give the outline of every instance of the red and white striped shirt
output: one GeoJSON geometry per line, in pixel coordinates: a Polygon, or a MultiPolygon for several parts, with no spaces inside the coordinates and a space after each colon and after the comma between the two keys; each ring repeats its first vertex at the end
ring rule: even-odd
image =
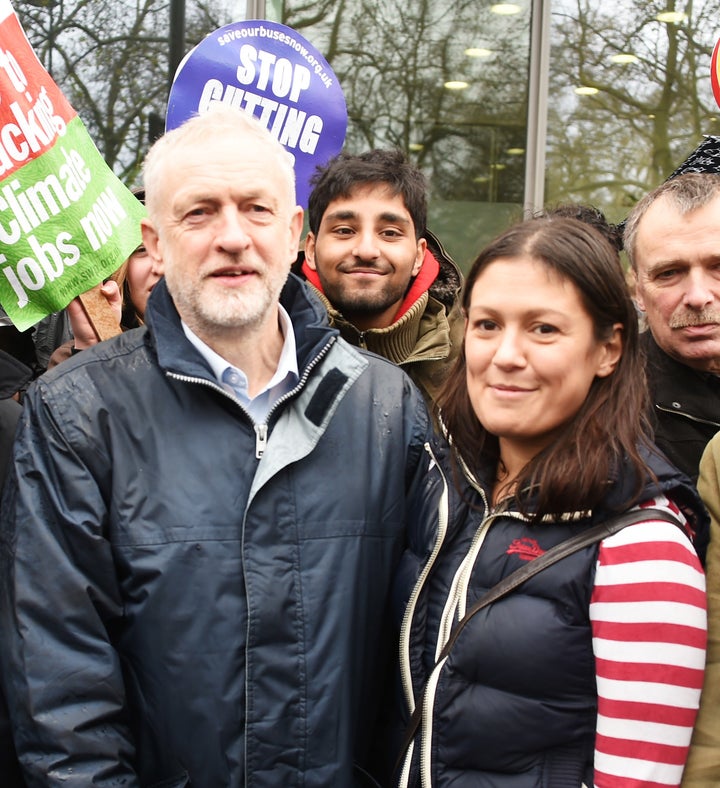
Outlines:
{"type": "MultiPolygon", "coordinates": [[[[597,733],[594,759],[596,788],[663,788],[680,785],[699,702],[705,663],[707,618],[704,571],[690,542],[678,527],[664,521],[650,520],[626,528],[600,543],[590,609],[598,693],[597,733]]],[[[660,497],[652,505],[669,509],[682,520],[676,506],[660,497]]]]}

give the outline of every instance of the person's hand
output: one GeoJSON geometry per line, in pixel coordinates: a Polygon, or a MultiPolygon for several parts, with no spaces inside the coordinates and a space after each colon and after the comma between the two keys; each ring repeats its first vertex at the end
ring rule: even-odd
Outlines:
{"type": "MultiPolygon", "coordinates": [[[[74,338],[74,347],[78,350],[86,349],[96,344],[100,341],[79,298],[75,298],[67,305],[67,312],[74,338]]],[[[119,325],[122,312],[122,296],[117,284],[113,279],[98,285],[91,290],[98,290],[107,301],[109,307],[115,316],[119,325]]]]}

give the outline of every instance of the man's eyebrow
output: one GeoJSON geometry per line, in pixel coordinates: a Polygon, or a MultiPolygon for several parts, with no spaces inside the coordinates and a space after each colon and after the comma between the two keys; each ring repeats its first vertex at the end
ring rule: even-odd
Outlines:
{"type": "MultiPolygon", "coordinates": [[[[692,259],[681,257],[668,258],[649,264],[645,270],[647,275],[652,275],[667,269],[676,267],[687,268],[695,264],[695,258],[693,255],[692,259]]],[[[710,252],[699,257],[699,263],[704,266],[709,265],[717,265],[720,261],[720,252],[710,252]]]]}
{"type": "Polygon", "coordinates": [[[323,221],[348,221],[357,218],[357,213],[349,209],[343,209],[327,213],[324,217],[323,221]]]}
{"type": "Polygon", "coordinates": [[[387,223],[404,225],[406,226],[411,224],[411,220],[405,216],[401,215],[391,212],[383,212],[379,217],[380,220],[387,223]]]}
{"type": "MultiPolygon", "coordinates": [[[[358,213],[350,209],[342,209],[325,214],[323,221],[351,221],[358,218],[358,213]]],[[[376,218],[384,223],[408,226],[411,224],[411,220],[402,215],[391,212],[383,212],[376,218]]]]}
{"type": "Polygon", "coordinates": [[[687,264],[683,259],[669,258],[649,265],[646,270],[646,274],[650,276],[666,269],[678,266],[686,266],[687,264]]]}
{"type": "Polygon", "coordinates": [[[649,274],[653,274],[658,271],[661,271],[665,268],[671,268],[677,265],[687,265],[686,262],[675,257],[666,257],[653,263],[649,263],[645,270],[649,274]]]}
{"type": "Polygon", "coordinates": [[[171,206],[174,213],[182,213],[191,207],[196,205],[212,203],[213,202],[213,198],[204,192],[193,193],[189,193],[175,195],[171,206]]]}

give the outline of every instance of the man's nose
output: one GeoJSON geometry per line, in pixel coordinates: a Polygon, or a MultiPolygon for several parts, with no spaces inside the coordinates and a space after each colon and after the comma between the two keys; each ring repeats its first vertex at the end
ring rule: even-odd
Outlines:
{"type": "Polygon", "coordinates": [[[251,240],[245,222],[241,213],[233,208],[229,208],[221,212],[220,217],[220,225],[217,237],[217,244],[226,251],[234,252],[247,248],[251,240]]]}
{"type": "Polygon", "coordinates": [[[372,260],[377,258],[380,254],[378,245],[374,233],[370,231],[362,231],[357,234],[355,247],[353,249],[353,255],[358,258],[364,260],[372,260]]]}
{"type": "Polygon", "coordinates": [[[689,273],[687,280],[687,286],[684,293],[683,299],[683,303],[687,306],[693,309],[700,310],[708,306],[715,299],[715,292],[713,285],[720,290],[720,284],[716,280],[712,280],[709,274],[703,269],[693,268],[689,273]]]}

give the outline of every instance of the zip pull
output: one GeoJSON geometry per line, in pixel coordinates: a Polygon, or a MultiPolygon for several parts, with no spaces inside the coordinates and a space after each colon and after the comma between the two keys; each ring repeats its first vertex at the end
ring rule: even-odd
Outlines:
{"type": "Polygon", "coordinates": [[[256,434],[256,458],[260,459],[262,457],[266,447],[268,428],[266,423],[261,424],[255,424],[254,427],[256,434]]]}

